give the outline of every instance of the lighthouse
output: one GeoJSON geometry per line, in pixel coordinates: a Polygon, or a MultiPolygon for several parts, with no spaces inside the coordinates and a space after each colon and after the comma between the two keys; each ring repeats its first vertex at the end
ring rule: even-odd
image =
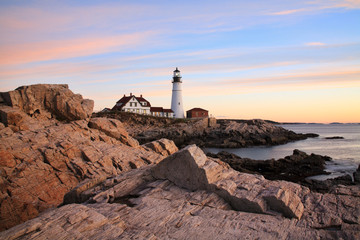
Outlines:
{"type": "Polygon", "coordinates": [[[184,114],[182,98],[182,89],[181,84],[182,84],[180,71],[176,68],[173,73],[173,82],[172,80],[173,85],[172,90],[172,94],[171,109],[174,113],[174,118],[184,118],[184,114]]]}

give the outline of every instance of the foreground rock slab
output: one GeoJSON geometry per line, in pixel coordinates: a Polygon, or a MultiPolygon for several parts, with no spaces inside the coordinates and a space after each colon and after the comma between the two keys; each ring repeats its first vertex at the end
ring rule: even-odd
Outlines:
{"type": "MultiPolygon", "coordinates": [[[[197,189],[193,191],[180,187],[167,179],[157,180],[153,175],[154,171],[150,165],[129,171],[108,179],[82,192],[82,204],[71,204],[43,213],[38,217],[0,233],[0,239],[66,239],[70,238],[83,239],[240,239],[359,239],[360,235],[358,197],[351,195],[315,194],[308,192],[298,193],[305,208],[301,219],[283,217],[278,214],[260,214],[251,212],[235,211],[228,201],[211,191],[197,189]]],[[[343,189],[343,194],[351,194],[343,189]]],[[[249,188],[252,183],[246,182],[249,188]]]]}
{"type": "Polygon", "coordinates": [[[304,207],[298,195],[308,191],[308,189],[303,188],[299,185],[283,181],[269,182],[263,176],[240,173],[232,169],[227,165],[216,159],[211,159],[206,157],[202,150],[194,145],[191,145],[165,159],[152,169],[153,176],[158,179],[167,179],[179,186],[191,190],[196,190],[201,189],[213,192],[217,194],[229,202],[232,207],[236,210],[260,213],[265,213],[269,210],[277,211],[285,216],[290,218],[294,217],[300,219],[303,213],[304,207]]]}

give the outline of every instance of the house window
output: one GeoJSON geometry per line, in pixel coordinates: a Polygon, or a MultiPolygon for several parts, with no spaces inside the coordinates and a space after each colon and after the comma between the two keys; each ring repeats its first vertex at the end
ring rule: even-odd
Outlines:
{"type": "Polygon", "coordinates": [[[137,107],[137,103],[133,103],[135,104],[135,107],[137,107]]]}

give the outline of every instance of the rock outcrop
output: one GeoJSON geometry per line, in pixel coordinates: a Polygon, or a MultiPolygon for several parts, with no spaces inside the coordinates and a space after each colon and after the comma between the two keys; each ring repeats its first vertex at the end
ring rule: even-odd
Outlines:
{"type": "Polygon", "coordinates": [[[178,149],[174,142],[172,140],[168,140],[168,139],[163,138],[159,140],[158,140],[142,145],[145,148],[147,148],[166,157],[178,151],[178,149]]]}
{"type": "Polygon", "coordinates": [[[164,156],[144,148],[132,148],[96,129],[89,128],[84,120],[65,124],[61,124],[34,131],[21,131],[8,136],[1,137],[0,149],[1,153],[1,196],[0,204],[1,208],[0,225],[3,229],[14,225],[35,216],[45,209],[56,206],[62,202],[63,196],[80,182],[86,178],[92,179],[115,175],[141,166],[160,161],[164,156]]]}
{"type": "Polygon", "coordinates": [[[124,122],[125,127],[131,136],[135,138],[142,144],[163,138],[173,140],[178,147],[184,147],[188,145],[195,144],[200,147],[237,148],[259,145],[274,145],[283,144],[292,141],[305,139],[309,137],[317,137],[317,134],[298,134],[267,122],[259,119],[251,120],[217,120],[213,118],[195,119],[173,119],[159,118],[122,112],[111,112],[109,113],[98,113],[94,116],[115,118],[124,122]]]}
{"type": "Polygon", "coordinates": [[[260,119],[256,119],[252,120],[219,120],[220,128],[213,131],[209,137],[210,139],[206,145],[206,147],[233,148],[237,148],[258,145],[274,145],[283,144],[292,141],[305,139],[309,137],[318,137],[318,134],[298,134],[294,132],[275,125],[260,119]]]}
{"type": "Polygon", "coordinates": [[[161,141],[152,144],[162,144],[162,152],[158,153],[147,147],[139,146],[138,142],[129,135],[118,120],[106,119],[92,119],[89,124],[87,118],[91,111],[86,110],[85,104],[80,95],[70,95],[71,91],[62,85],[37,85],[24,87],[6,94],[16,107],[0,104],[1,119],[0,138],[0,231],[37,216],[41,212],[49,208],[58,206],[63,200],[63,196],[85,179],[90,179],[92,183],[101,181],[108,177],[142,166],[158,162],[164,158],[163,152],[174,153],[177,149],[174,143],[161,141]],[[47,111],[57,117],[66,117],[69,122],[61,122],[49,115],[50,119],[44,116],[47,111]],[[66,100],[69,96],[69,105],[64,109],[55,101],[66,100]],[[40,109],[39,114],[35,113],[34,109],[40,109]],[[78,118],[85,118],[82,120],[73,120],[78,118]],[[43,100],[43,105],[39,102],[43,100]],[[83,110],[79,110],[80,105],[83,110]]]}
{"type": "Polygon", "coordinates": [[[68,85],[64,84],[36,84],[38,85],[23,86],[12,91],[0,93],[2,101],[9,106],[18,108],[31,116],[36,116],[40,115],[44,117],[51,118],[53,116],[59,120],[81,120],[90,118],[92,113],[94,104],[93,100],[85,99],[84,100],[80,94],[75,94],[70,90],[68,89],[68,85]]]}
{"type": "Polygon", "coordinates": [[[138,141],[129,136],[128,132],[126,130],[123,125],[120,121],[115,119],[99,118],[92,118],[89,122],[89,127],[100,130],[100,131],[105,133],[107,135],[118,140],[127,145],[133,147],[138,147],[139,145],[138,141]]]}
{"type": "Polygon", "coordinates": [[[344,137],[340,136],[335,136],[331,137],[326,137],[324,138],[330,140],[335,139],[344,139],[344,137]]]}
{"type": "Polygon", "coordinates": [[[346,186],[354,185],[359,183],[359,169],[353,173],[353,177],[349,175],[346,175],[331,179],[321,180],[309,179],[308,177],[320,175],[324,175],[331,174],[325,171],[326,162],[332,161],[331,157],[314,154],[309,155],[304,152],[295,149],[292,155],[276,160],[272,159],[268,160],[255,160],[247,158],[242,158],[234,154],[223,151],[216,154],[211,153],[207,153],[207,156],[221,159],[224,162],[229,164],[234,169],[241,172],[263,175],[266,179],[273,180],[282,180],[294,182],[310,188],[313,191],[324,193],[332,192],[337,185],[348,185],[346,186]]]}
{"type": "Polygon", "coordinates": [[[15,108],[4,105],[0,105],[0,121],[4,124],[4,128],[5,126],[9,126],[11,130],[15,132],[19,131],[28,130],[32,129],[33,130],[44,128],[45,123],[46,124],[51,124],[51,122],[49,121],[44,121],[40,122],[19,109],[20,108],[15,108]]]}
{"type": "Polygon", "coordinates": [[[216,193],[224,199],[236,210],[247,211],[261,213],[266,213],[269,209],[277,211],[287,217],[294,217],[300,219],[303,212],[303,205],[300,199],[297,195],[304,190],[299,186],[288,182],[269,182],[259,175],[252,175],[238,172],[232,169],[227,165],[218,160],[207,158],[205,154],[196,145],[191,145],[172,155],[153,167],[152,172],[153,176],[158,179],[168,179],[176,185],[193,191],[200,189],[216,193]]]}
{"type": "Polygon", "coordinates": [[[208,153],[207,156],[218,158],[227,163],[234,169],[238,171],[243,172],[263,175],[266,178],[270,180],[284,180],[299,183],[304,182],[307,177],[317,175],[326,174],[328,173],[324,170],[326,161],[331,161],[330,157],[313,154],[308,155],[304,152],[295,149],[292,155],[276,160],[273,159],[269,160],[255,160],[247,158],[242,158],[234,154],[223,151],[216,154],[208,153]]]}
{"type": "Polygon", "coordinates": [[[60,238],[95,239],[236,239],[242,238],[249,239],[359,239],[360,233],[359,186],[338,188],[337,194],[323,194],[310,192],[306,187],[282,181],[269,181],[260,176],[236,172],[219,160],[208,158],[196,146],[190,146],[165,159],[156,166],[149,165],[129,171],[95,184],[82,183],[78,186],[90,186],[74,200],[82,204],[69,204],[42,214],[38,217],[0,233],[1,239],[37,239],[60,238]],[[255,208],[240,209],[253,203],[257,205],[265,204],[267,211],[258,213],[255,208]],[[294,208],[302,211],[301,219],[293,218],[294,208]],[[295,208],[299,200],[304,208],[295,208]],[[200,178],[187,173],[200,173],[200,178]],[[180,173],[192,180],[181,178],[180,173]],[[256,192],[259,195],[254,198],[256,192]]]}

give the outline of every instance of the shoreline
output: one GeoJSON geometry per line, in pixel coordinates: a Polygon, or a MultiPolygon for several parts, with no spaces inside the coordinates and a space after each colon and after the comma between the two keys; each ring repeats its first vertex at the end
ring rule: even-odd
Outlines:
{"type": "Polygon", "coordinates": [[[256,160],[249,158],[239,156],[233,153],[230,153],[225,150],[217,153],[212,153],[208,151],[205,151],[206,155],[210,157],[217,158],[229,164],[234,169],[240,172],[263,175],[266,179],[273,180],[282,180],[294,182],[310,188],[310,189],[324,193],[330,191],[331,186],[338,184],[349,185],[353,185],[357,183],[354,180],[359,173],[360,163],[351,174],[347,173],[339,176],[327,178],[322,180],[315,178],[318,176],[330,176],[332,172],[327,172],[326,165],[329,163],[334,163],[333,159],[328,156],[324,156],[311,153],[306,153],[302,151],[295,149],[292,154],[278,159],[256,160]]]}
{"type": "MultiPolygon", "coordinates": [[[[195,143],[203,144],[209,141],[215,145],[228,146],[272,145],[307,138],[305,134],[299,134],[258,119],[241,122],[233,121],[221,121],[217,124],[216,119],[201,119],[192,121],[146,118],[136,115],[126,115],[129,120],[92,116],[93,101],[72,92],[67,85],[39,85],[24,86],[4,94],[8,97],[0,104],[1,117],[0,134],[2,196],[1,200],[0,227],[0,238],[8,238],[15,236],[35,239],[41,236],[53,238],[55,232],[61,236],[101,239],[114,238],[114,234],[127,239],[157,237],[162,239],[173,238],[167,231],[170,226],[171,233],[180,231],[184,239],[193,229],[193,236],[203,237],[208,232],[208,239],[216,235],[225,239],[233,239],[232,235],[224,235],[237,226],[236,235],[245,233],[242,226],[257,224],[257,228],[250,228],[249,236],[269,237],[268,229],[272,229],[274,238],[285,232],[296,238],[304,238],[303,233],[314,238],[331,236],[335,218],[338,237],[355,236],[359,225],[358,210],[360,173],[353,176],[358,185],[345,185],[340,182],[323,181],[318,184],[315,191],[286,179],[270,180],[257,173],[259,161],[248,162],[256,167],[249,173],[238,172],[218,158],[208,157],[195,143]],[[141,135],[148,140],[155,136],[160,139],[142,144],[132,137],[141,135]],[[178,146],[166,136],[181,140],[178,146]],[[210,234],[208,226],[215,222],[212,228],[215,232],[210,234]],[[227,223],[229,231],[222,231],[227,223]],[[181,145],[192,144],[178,150],[181,145]]],[[[291,176],[291,171],[285,172],[300,161],[304,168],[298,171],[300,177],[306,177],[310,171],[317,173],[322,172],[326,157],[306,154],[296,150],[293,155],[281,160],[289,166],[278,166],[276,161],[264,162],[272,176],[291,176]],[[314,163],[319,169],[313,168],[314,163]]],[[[309,181],[310,187],[315,186],[315,181],[309,181]]]]}

